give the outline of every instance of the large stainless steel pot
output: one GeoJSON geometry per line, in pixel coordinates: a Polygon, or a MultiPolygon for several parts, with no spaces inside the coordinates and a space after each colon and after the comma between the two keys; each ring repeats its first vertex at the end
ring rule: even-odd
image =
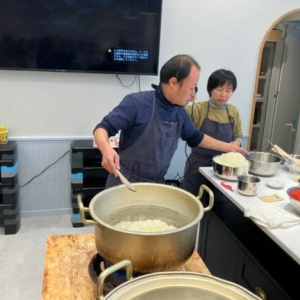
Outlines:
{"type": "Polygon", "coordinates": [[[100,274],[97,286],[99,300],[136,300],[140,299],[147,300],[183,300],[181,299],[196,300],[202,299],[211,300],[257,300],[266,299],[264,292],[258,290],[260,298],[244,288],[234,283],[212,276],[198,273],[177,271],[173,272],[162,272],[145,275],[132,279],[131,261],[125,260],[107,269],[100,274]],[[128,281],[112,290],[109,294],[104,297],[103,292],[103,288],[105,279],[108,275],[126,265],[127,277],[128,281]]]}
{"type": "Polygon", "coordinates": [[[82,222],[95,225],[95,241],[98,253],[107,261],[111,264],[115,264],[120,261],[126,259],[131,260],[134,267],[134,272],[145,273],[167,270],[173,270],[179,267],[189,259],[194,252],[197,235],[197,226],[204,213],[212,208],[213,204],[213,194],[210,189],[203,185],[201,186],[198,198],[190,193],[178,188],[169,185],[150,183],[135,183],[136,193],[129,191],[125,186],[121,185],[107,189],[94,196],[89,205],[89,208],[83,207],[80,195],[78,197],[78,201],[82,222]],[[176,227],[174,230],[162,232],[137,232],[120,229],[113,226],[121,221],[128,221],[145,220],[147,219],[158,219],[176,227]],[[210,200],[208,206],[204,208],[199,200],[202,196],[204,189],[209,193],[210,200]],[[94,220],[86,220],[83,212],[89,212],[94,220]]]}

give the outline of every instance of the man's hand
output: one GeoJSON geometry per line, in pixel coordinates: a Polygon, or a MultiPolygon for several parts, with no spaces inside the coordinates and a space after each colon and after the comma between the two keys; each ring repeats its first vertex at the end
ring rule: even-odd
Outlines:
{"type": "Polygon", "coordinates": [[[117,152],[112,148],[111,147],[109,151],[108,149],[104,152],[106,153],[102,153],[102,165],[109,173],[113,173],[117,178],[118,175],[117,170],[121,169],[120,168],[119,160],[119,156],[117,152]]]}
{"type": "Polygon", "coordinates": [[[249,152],[239,146],[238,146],[233,143],[229,143],[223,142],[219,140],[213,138],[205,134],[204,133],[204,137],[200,144],[198,146],[209,149],[216,150],[223,152],[238,152],[244,155],[249,155],[249,152]]]}
{"type": "Polygon", "coordinates": [[[232,150],[229,149],[228,153],[229,152],[238,152],[242,154],[247,156],[248,154],[249,156],[249,152],[239,146],[234,145],[236,144],[231,143],[230,144],[232,148],[232,150]]]}
{"type": "Polygon", "coordinates": [[[94,140],[97,146],[102,154],[102,165],[109,173],[113,173],[117,178],[118,175],[117,170],[119,170],[120,169],[119,156],[118,154],[110,145],[107,133],[104,129],[100,128],[98,128],[94,133],[94,140]]]}

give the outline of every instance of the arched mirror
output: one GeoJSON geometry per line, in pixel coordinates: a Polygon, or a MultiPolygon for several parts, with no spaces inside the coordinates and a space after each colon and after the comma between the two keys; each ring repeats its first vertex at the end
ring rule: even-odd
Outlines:
{"type": "Polygon", "coordinates": [[[271,147],[267,140],[279,146],[288,153],[296,153],[300,154],[300,56],[300,8],[282,16],[273,24],[266,34],[260,49],[256,77],[252,109],[251,122],[249,129],[249,135],[248,150],[255,151],[269,152],[271,147]]]}

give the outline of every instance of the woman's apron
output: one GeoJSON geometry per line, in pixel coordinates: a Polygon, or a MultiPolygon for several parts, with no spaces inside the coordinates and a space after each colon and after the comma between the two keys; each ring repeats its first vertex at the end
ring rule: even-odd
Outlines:
{"type": "MultiPolygon", "coordinates": [[[[175,108],[177,116],[177,122],[171,123],[155,118],[155,107],[156,99],[154,91],[153,98],[152,115],[144,131],[138,139],[129,147],[120,153],[120,172],[131,182],[149,182],[164,183],[164,177],[167,172],[171,162],[171,160],[177,148],[178,140],[181,135],[181,123],[177,109],[175,108]]],[[[109,174],[106,184],[106,188],[121,184],[119,177],[115,177],[114,174],[109,174]]]]}
{"type": "MultiPolygon", "coordinates": [[[[185,167],[183,184],[183,188],[198,197],[200,185],[208,183],[207,179],[199,172],[199,167],[212,166],[212,158],[217,155],[221,155],[220,151],[208,149],[200,147],[195,147],[191,149],[191,153],[186,163],[185,167]]],[[[227,112],[229,121],[228,123],[220,123],[210,120],[209,120],[208,116],[210,105],[208,105],[207,113],[205,118],[200,129],[201,132],[207,135],[224,142],[228,142],[228,143],[233,141],[233,123],[232,118],[229,114],[228,108],[226,107],[227,112]]]]}

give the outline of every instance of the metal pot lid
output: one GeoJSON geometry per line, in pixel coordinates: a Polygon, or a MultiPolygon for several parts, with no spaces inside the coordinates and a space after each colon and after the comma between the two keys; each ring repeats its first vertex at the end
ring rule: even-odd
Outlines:
{"type": "Polygon", "coordinates": [[[254,299],[258,300],[261,299],[246,289],[236,284],[216,277],[198,273],[190,272],[160,272],[142,276],[126,282],[113,290],[103,299],[108,300],[156,300],[160,299],[167,300],[180,300],[184,299],[195,300],[203,299],[208,300],[250,300],[254,299]]]}

